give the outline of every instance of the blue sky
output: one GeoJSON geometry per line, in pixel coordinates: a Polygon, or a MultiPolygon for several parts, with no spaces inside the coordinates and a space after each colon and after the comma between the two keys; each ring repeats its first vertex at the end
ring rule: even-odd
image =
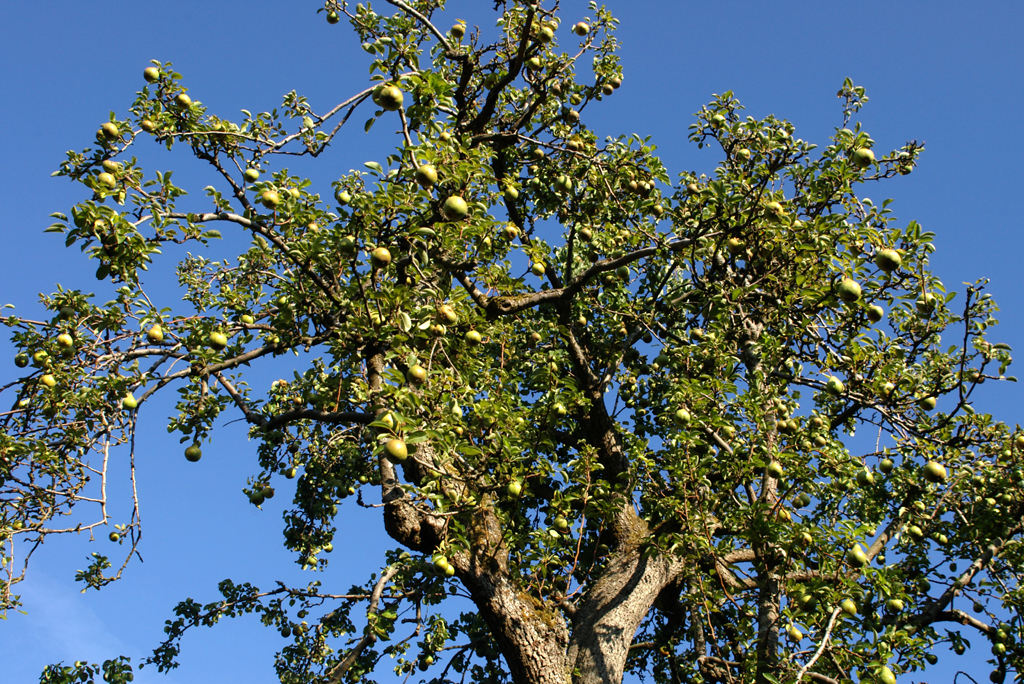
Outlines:
{"type": "MultiPolygon", "coordinates": [[[[842,118],[836,94],[845,76],[866,87],[871,101],[859,117],[881,151],[896,148],[909,139],[925,140],[926,150],[916,172],[862,193],[877,201],[891,196],[902,225],[913,218],[938,236],[932,267],[950,290],[984,275],[1003,312],[993,339],[1021,347],[1024,342],[1024,310],[1018,261],[1024,249],[1019,199],[1024,177],[1021,113],[1024,109],[1024,3],[926,2],[776,2],[706,3],[608,0],[607,5],[620,20],[624,86],[589,114],[588,123],[603,135],[650,134],[673,178],[682,170],[712,171],[719,156],[686,142],[686,127],[711,94],[732,89],[753,117],[775,114],[794,122],[797,136],[821,144],[842,118]]],[[[172,60],[194,97],[225,117],[274,108],[292,88],[323,110],[366,86],[368,59],[345,24],[327,26],[314,1],[212,0],[168,3],[116,1],[7,3],[0,35],[2,149],[0,234],[6,259],[0,277],[0,303],[13,303],[24,316],[38,311],[35,293],[53,291],[55,283],[105,294],[92,265],[57,236],[42,234],[50,212],[65,211],[86,196],[78,185],[50,177],[68,149],[84,149],[110,110],[125,113],[149,59],[172,60]]],[[[107,540],[54,539],[36,555],[23,591],[28,615],[12,614],[0,627],[0,657],[7,682],[35,681],[46,662],[144,654],[157,644],[173,604],[186,596],[212,601],[217,581],[228,577],[266,587],[279,578],[300,584],[310,580],[281,548],[281,512],[289,496],[284,491],[261,512],[248,505],[240,492],[246,476],[255,472],[253,449],[239,424],[224,427],[198,465],[185,462],[176,438],[168,436],[161,421],[171,408],[157,404],[144,416],[139,465],[145,562],[132,564],[123,580],[99,593],[80,594],[72,578],[90,551],[112,549],[107,540]]],[[[283,640],[243,618],[186,640],[181,668],[166,678],[144,670],[135,682],[275,681],[271,655],[283,640]]],[[[324,580],[345,589],[379,568],[387,541],[373,512],[352,511],[351,525],[324,580]]],[[[326,195],[335,175],[389,152],[392,132],[381,124],[364,136],[357,115],[347,136],[317,161],[292,166],[314,178],[314,189],[326,195]]],[[[138,151],[147,170],[173,168],[200,209],[208,173],[179,150],[169,155],[146,143],[138,151]]],[[[1024,398],[1017,385],[987,386],[977,406],[1012,424],[1019,421],[1024,398]]],[[[459,18],[491,28],[490,1],[450,2],[444,27],[459,18]]],[[[964,666],[980,681],[988,673],[982,657],[957,659],[945,654],[928,682],[950,681],[956,669],[964,666]]],[[[563,1],[565,29],[586,13],[586,2],[563,1]]],[[[289,372],[288,359],[278,359],[278,367],[258,377],[266,383],[289,372]]],[[[169,298],[158,268],[147,281],[169,298]]],[[[14,367],[0,365],[0,380],[12,378],[14,367]]],[[[0,340],[0,359],[9,358],[10,346],[0,340]]]]}

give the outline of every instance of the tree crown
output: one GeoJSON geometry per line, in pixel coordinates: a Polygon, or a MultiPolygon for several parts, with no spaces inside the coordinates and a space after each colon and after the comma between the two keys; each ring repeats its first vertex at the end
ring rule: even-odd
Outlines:
{"type": "MultiPolygon", "coordinates": [[[[932,235],[855,193],[858,186],[912,172],[922,148],[916,141],[883,153],[854,119],[867,96],[849,80],[841,87],[842,123],[823,148],[799,139],[785,119],[747,117],[730,91],[701,108],[688,132],[694,144],[719,146],[724,158],[711,177],[688,172],[672,180],[650,141],[634,135],[598,140],[585,115],[622,85],[613,15],[598,6],[571,28],[543,4],[497,3],[499,37],[490,43],[466,24],[440,28],[440,0],[388,0],[390,14],[331,1],[323,9],[329,22],[347,19],[373,60],[369,87],[321,113],[293,91],[279,109],[230,121],[192,100],[171,64],[154,62],[129,113],[103,124],[91,149],[69,153],[59,172],[93,193],[50,227],[99,263],[96,277],[119,284],[116,299],[101,306],[76,289],[44,297],[49,318],[6,318],[26,373],[4,390],[17,395],[0,437],[3,536],[11,543],[102,526],[108,520],[57,529],[49,521],[93,497],[89,477],[108,448],[130,443],[138,413],[155,393],[174,386],[181,397],[169,423],[195,461],[216,422],[227,410],[243,416],[260,442],[258,467],[244,491],[256,507],[294,478],[283,542],[309,570],[326,568],[344,506],[378,506],[385,530],[398,545],[380,575],[344,594],[325,594],[317,584],[264,591],[226,580],[213,603],[183,602],[148,664],[171,669],[187,629],[254,610],[292,640],[276,657],[282,682],[359,680],[396,658],[397,670],[479,681],[619,681],[626,671],[651,673],[659,681],[792,681],[798,674],[826,684],[871,676],[883,682],[925,666],[936,642],[965,643],[941,622],[968,623],[993,641],[993,682],[1015,667],[1023,433],[971,408],[973,392],[987,380],[1005,379],[1010,349],[985,339],[997,308],[978,280],[957,300],[928,269],[932,235]],[[364,131],[378,123],[398,127],[395,151],[333,181],[331,198],[283,166],[290,156],[329,157],[351,114],[371,110],[364,131]],[[130,149],[145,137],[188,150],[220,175],[204,209],[165,173],[147,176],[130,149]],[[146,295],[141,273],[171,243],[193,251],[176,266],[186,305],[168,309],[146,295]],[[294,374],[261,396],[245,384],[247,367],[291,351],[304,355],[294,374]],[[450,592],[465,591],[479,610],[456,618],[433,610],[450,592]],[[220,238],[243,246],[230,262],[202,256],[220,238]],[[973,599],[978,617],[953,607],[960,596],[973,599]],[[592,58],[593,80],[577,74],[582,57],[592,58]],[[852,439],[857,428],[878,434],[877,440],[852,439]]],[[[121,574],[102,553],[77,579],[97,589],[121,574]]],[[[5,551],[4,606],[16,606],[14,553],[5,551]]],[[[47,671],[52,682],[100,671],[85,664],[47,671]]],[[[135,518],[110,538],[134,551],[139,529],[135,518]]],[[[131,671],[126,659],[106,664],[113,681],[131,671]]]]}

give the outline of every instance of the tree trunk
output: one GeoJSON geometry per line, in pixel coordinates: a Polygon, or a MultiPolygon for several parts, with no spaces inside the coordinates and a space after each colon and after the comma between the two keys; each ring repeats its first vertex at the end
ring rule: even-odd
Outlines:
{"type": "Polygon", "coordinates": [[[526,593],[509,570],[509,558],[500,523],[486,501],[468,527],[472,550],[453,554],[451,560],[455,565],[458,578],[469,591],[472,599],[485,621],[505,658],[513,679],[518,684],[570,684],[570,669],[566,654],[569,636],[567,622],[563,614],[553,607],[526,593]]]}
{"type": "Polygon", "coordinates": [[[780,577],[773,571],[764,572],[758,600],[758,630],[756,683],[761,684],[770,684],[765,674],[773,674],[777,668],[781,583],[780,577]]]}
{"type": "Polygon", "coordinates": [[[655,554],[645,557],[638,548],[613,557],[604,572],[590,590],[573,619],[573,633],[568,656],[578,673],[573,684],[591,684],[610,682],[621,682],[630,645],[640,624],[649,611],[661,591],[675,578],[682,566],[681,561],[655,554]]]}
{"type": "MultiPolygon", "coordinates": [[[[759,570],[758,620],[757,661],[755,681],[758,684],[770,684],[765,674],[773,674],[778,666],[778,651],[779,621],[781,610],[782,578],[777,571],[778,559],[775,549],[765,544],[756,545],[757,564],[761,566],[759,570]]],[[[761,500],[771,507],[776,506],[778,501],[777,492],[778,481],[766,473],[763,478],[761,500]]]]}
{"type": "Polygon", "coordinates": [[[484,573],[461,577],[478,609],[486,621],[504,656],[515,684],[571,684],[571,661],[567,658],[568,630],[564,616],[519,589],[503,574],[484,573]]]}

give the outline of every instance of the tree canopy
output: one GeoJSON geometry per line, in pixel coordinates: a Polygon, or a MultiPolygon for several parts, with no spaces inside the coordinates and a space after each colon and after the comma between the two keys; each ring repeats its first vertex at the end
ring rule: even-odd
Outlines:
{"type": "MultiPolygon", "coordinates": [[[[973,394],[986,382],[1007,379],[1011,349],[986,337],[998,310],[981,279],[954,294],[928,268],[933,236],[857,192],[915,168],[922,144],[880,151],[857,120],[866,92],[848,79],[840,88],[835,134],[819,146],[800,139],[785,119],[747,117],[730,91],[703,106],[688,129],[690,141],[722,153],[715,173],[669,175],[650,140],[635,135],[598,139],[586,117],[623,84],[613,15],[592,2],[588,17],[562,17],[557,4],[503,1],[449,27],[441,0],[389,0],[375,8],[330,0],[317,12],[331,24],[347,22],[373,61],[366,88],[319,112],[294,91],[273,111],[228,118],[193,100],[171,63],[153,62],[128,113],[110,115],[87,150],[70,152],[57,173],[85,186],[85,198],[50,226],[97,264],[96,278],[116,284],[118,297],[105,303],[69,288],[44,296],[45,315],[3,318],[17,347],[18,378],[2,386],[10,407],[0,414],[0,532],[6,576],[0,583],[0,605],[13,609],[33,549],[49,537],[108,527],[105,485],[109,450],[135,451],[135,421],[157,392],[178,392],[177,414],[167,420],[187,460],[198,461],[219,418],[242,417],[261,446],[244,494],[259,507],[288,479],[296,493],[282,525],[283,543],[310,573],[326,570],[350,506],[371,507],[394,544],[377,574],[347,588],[318,573],[305,585],[259,589],[240,579],[220,583],[218,597],[182,600],[145,667],[173,670],[188,630],[254,611],[288,640],[273,658],[281,682],[389,681],[396,673],[430,681],[619,682],[628,671],[666,682],[893,682],[935,662],[934,646],[988,643],[995,684],[1019,663],[1024,430],[972,409],[973,394]],[[148,138],[186,150],[220,178],[203,195],[141,168],[131,147],[148,138]],[[334,178],[350,117],[398,129],[387,158],[334,178]],[[176,266],[181,303],[151,299],[140,275],[171,244],[190,250],[176,266]],[[294,351],[295,372],[262,395],[246,383],[251,367],[294,351]],[[321,157],[333,194],[315,194],[316,181],[288,172],[290,156],[321,157]],[[444,607],[452,595],[468,596],[477,610],[454,615],[444,607]],[[240,248],[230,261],[203,256],[220,240],[240,248]],[[97,505],[102,515],[79,523],[80,508],[97,505]]],[[[141,531],[138,516],[108,531],[122,557],[98,553],[76,579],[97,590],[127,571],[141,531]]],[[[134,666],[123,656],[100,664],[53,665],[42,681],[131,681],[134,666]]]]}

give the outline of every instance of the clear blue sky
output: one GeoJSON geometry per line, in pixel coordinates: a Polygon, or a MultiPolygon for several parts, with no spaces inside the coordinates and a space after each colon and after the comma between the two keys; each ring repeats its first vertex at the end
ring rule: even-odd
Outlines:
{"type": "MultiPolygon", "coordinates": [[[[863,193],[878,201],[890,195],[902,223],[914,219],[938,235],[933,268],[950,290],[984,275],[1003,311],[993,339],[1024,347],[1024,311],[1019,264],[1024,245],[1020,207],[1024,151],[1020,122],[1024,104],[1024,4],[1017,2],[740,2],[606,1],[620,21],[625,80],[622,89],[595,109],[588,122],[601,134],[651,134],[673,178],[682,170],[712,171],[719,156],[685,141],[692,114],[715,93],[732,90],[755,118],[772,113],[795,122],[796,136],[822,144],[842,116],[836,94],[845,76],[866,87],[871,100],[860,118],[881,150],[895,149],[910,139],[924,140],[927,148],[918,171],[863,193]]],[[[366,86],[368,60],[345,23],[329,27],[314,2],[253,0],[164,2],[8,2],[0,31],[2,240],[1,303],[14,303],[23,316],[38,312],[35,293],[53,291],[55,284],[105,293],[90,263],[55,235],[43,235],[49,212],[65,211],[86,196],[80,186],[50,177],[67,149],[86,148],[111,109],[124,115],[150,58],[173,61],[193,96],[224,117],[271,109],[293,88],[322,110],[366,86]]],[[[255,473],[254,450],[237,423],[219,433],[199,464],[185,463],[177,440],[162,429],[169,407],[156,405],[144,420],[139,476],[145,534],[141,552],[146,562],[132,564],[123,580],[99,593],[80,594],[72,578],[91,550],[111,551],[110,541],[54,539],[35,556],[29,580],[21,585],[28,615],[12,614],[0,627],[0,658],[5,682],[34,682],[45,663],[83,659],[98,661],[124,652],[136,661],[158,643],[173,604],[187,596],[212,601],[217,581],[229,577],[267,588],[277,578],[301,585],[310,579],[281,548],[281,512],[290,496],[284,491],[260,513],[240,493],[246,476],[255,473]]],[[[181,668],[165,678],[145,669],[135,681],[183,684],[246,681],[258,684],[275,681],[271,655],[284,641],[252,620],[240,618],[186,639],[181,668]]],[[[380,567],[387,540],[373,512],[353,511],[324,582],[342,591],[380,567]]],[[[314,189],[326,195],[334,175],[390,152],[393,140],[380,124],[366,137],[358,115],[347,134],[315,163],[292,166],[315,179],[314,189]]],[[[148,142],[138,149],[147,170],[174,169],[200,209],[207,173],[180,151],[167,155],[148,142]]],[[[986,387],[978,407],[1012,424],[1021,420],[1024,387],[986,387]]],[[[985,680],[984,645],[977,659],[944,654],[927,682],[949,682],[958,667],[985,680]]],[[[444,26],[459,18],[491,27],[490,1],[452,1],[444,26]]],[[[587,12],[585,1],[563,1],[565,28],[587,12]]],[[[289,371],[286,362],[260,378],[267,383],[289,371]]],[[[13,365],[0,365],[0,381],[13,377],[13,365]]],[[[1,341],[0,360],[10,358],[10,345],[1,341]]]]}

